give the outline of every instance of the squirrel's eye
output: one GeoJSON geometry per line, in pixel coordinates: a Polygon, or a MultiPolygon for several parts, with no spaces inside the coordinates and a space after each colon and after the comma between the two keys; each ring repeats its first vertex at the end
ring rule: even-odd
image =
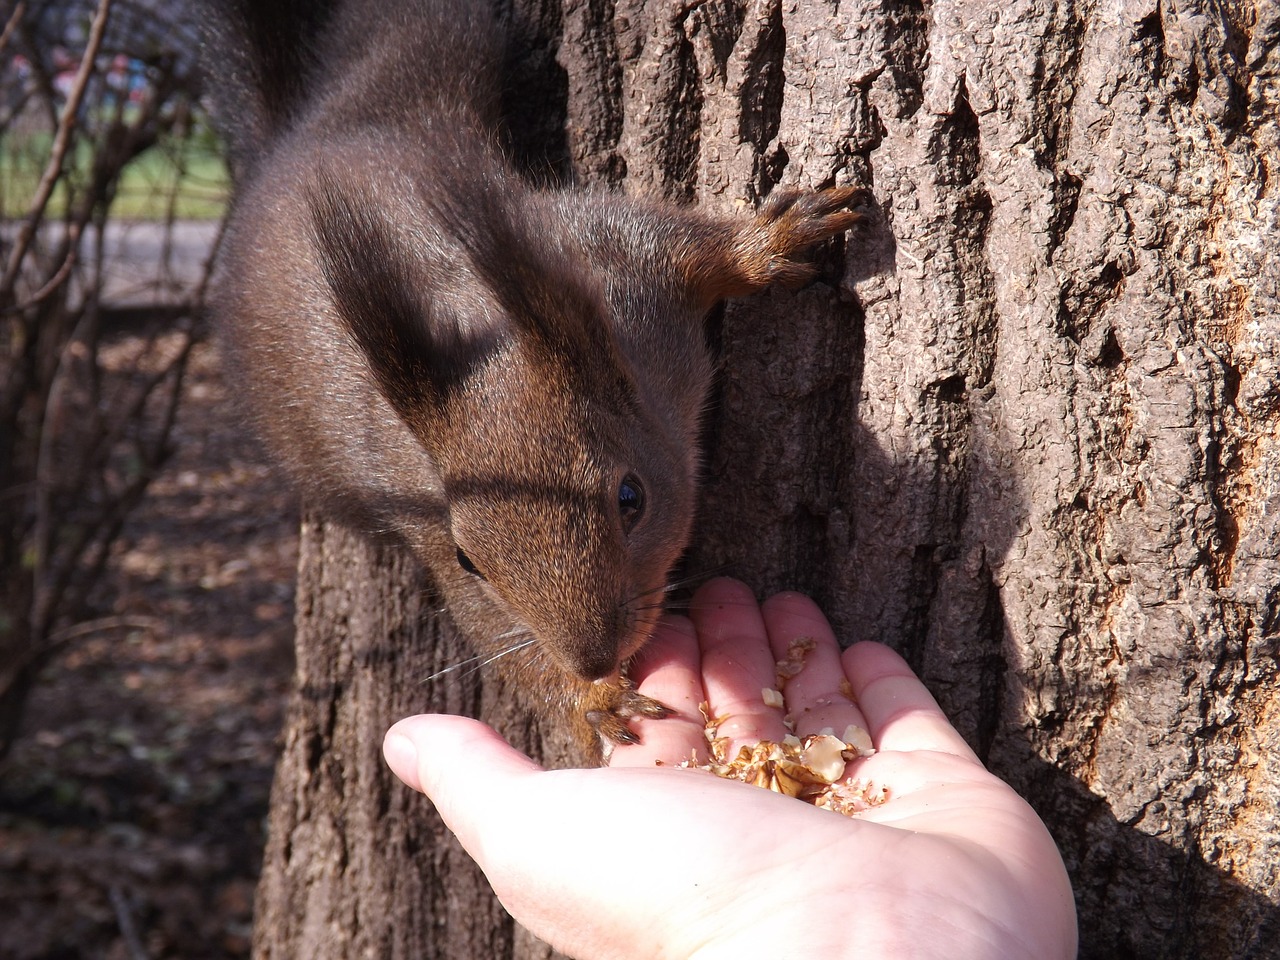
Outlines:
{"type": "Polygon", "coordinates": [[[477,577],[482,580],[486,579],[476,566],[462,549],[458,547],[456,555],[459,565],[464,571],[477,577]]]}
{"type": "Polygon", "coordinates": [[[622,480],[618,489],[618,507],[624,530],[629,533],[642,516],[645,503],[644,490],[638,478],[630,474],[622,480]]]}

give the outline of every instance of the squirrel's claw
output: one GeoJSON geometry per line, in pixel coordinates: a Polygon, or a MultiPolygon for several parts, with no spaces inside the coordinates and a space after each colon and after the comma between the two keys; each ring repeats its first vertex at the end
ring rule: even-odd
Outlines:
{"type": "Polygon", "coordinates": [[[588,696],[583,715],[600,739],[606,753],[615,745],[628,745],[640,742],[640,737],[629,727],[629,721],[634,718],[661,719],[671,715],[672,711],[662,703],[637,691],[626,680],[619,683],[595,684],[588,696]]]}
{"type": "Polygon", "coordinates": [[[775,189],[755,215],[747,221],[732,221],[726,226],[722,243],[703,243],[690,249],[686,269],[693,288],[705,302],[753,293],[775,284],[794,289],[814,279],[818,268],[803,257],[810,249],[870,219],[869,211],[874,201],[871,190],[842,185],[813,192],[795,189],[775,189]]]}
{"type": "Polygon", "coordinates": [[[846,186],[830,188],[816,192],[789,190],[775,192],[761,208],[754,219],[740,232],[736,251],[738,267],[749,288],[755,289],[772,284],[793,287],[811,281],[816,271],[814,265],[796,258],[818,244],[842,233],[867,219],[867,215],[854,207],[866,207],[873,198],[867,189],[846,186]]]}
{"type": "Polygon", "coordinates": [[[847,229],[866,218],[857,208],[870,206],[874,196],[869,189],[848,186],[830,188],[815,192],[793,189],[784,189],[773,192],[761,207],[756,216],[756,226],[773,226],[781,228],[778,239],[786,238],[777,246],[794,251],[808,247],[847,229]]]}

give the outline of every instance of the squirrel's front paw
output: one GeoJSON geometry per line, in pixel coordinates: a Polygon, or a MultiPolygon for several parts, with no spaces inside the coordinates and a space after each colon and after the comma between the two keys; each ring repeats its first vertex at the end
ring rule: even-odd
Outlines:
{"type": "Polygon", "coordinates": [[[851,187],[834,187],[815,192],[780,190],[773,193],[750,222],[740,230],[734,252],[741,278],[751,290],[775,284],[793,288],[813,279],[816,269],[812,264],[795,258],[817,244],[841,233],[866,219],[866,215],[855,208],[867,206],[873,198],[869,190],[851,187]]]}
{"type": "Polygon", "coordinates": [[[582,715],[598,736],[606,754],[614,745],[639,743],[639,736],[628,726],[631,719],[638,717],[661,719],[671,715],[672,711],[660,702],[637,691],[626,679],[616,683],[595,683],[584,699],[582,715]]]}

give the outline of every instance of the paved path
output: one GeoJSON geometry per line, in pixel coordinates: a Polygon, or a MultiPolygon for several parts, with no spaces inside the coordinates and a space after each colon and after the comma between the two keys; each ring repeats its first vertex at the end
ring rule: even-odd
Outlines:
{"type": "MultiPolygon", "coordinates": [[[[218,222],[181,221],[170,225],[148,222],[111,222],[103,231],[105,281],[102,296],[103,305],[110,307],[165,306],[189,300],[203,278],[219,229],[218,222]]],[[[77,274],[86,279],[96,256],[97,232],[90,231],[81,248],[77,274]]],[[[0,222],[0,266],[7,257],[9,245],[18,232],[15,222],[0,222]]],[[[51,248],[64,227],[60,222],[41,227],[51,248]]]]}
{"type": "MultiPolygon", "coordinates": [[[[185,221],[172,224],[111,222],[104,229],[104,272],[106,279],[102,296],[103,303],[112,307],[165,305],[186,300],[198,285],[202,277],[218,231],[218,222],[185,221]]],[[[94,258],[96,235],[92,235],[81,253],[87,264],[94,258]]]]}

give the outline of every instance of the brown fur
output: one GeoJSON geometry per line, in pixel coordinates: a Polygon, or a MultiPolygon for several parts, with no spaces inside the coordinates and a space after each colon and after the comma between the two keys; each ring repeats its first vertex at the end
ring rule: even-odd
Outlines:
{"type": "Polygon", "coordinates": [[[467,0],[308,3],[228,0],[221,36],[238,55],[235,156],[242,178],[217,305],[243,386],[265,441],[317,505],[368,532],[405,542],[433,573],[453,619],[481,653],[494,654],[530,634],[537,642],[497,663],[536,704],[578,717],[584,739],[627,740],[629,715],[663,711],[618,680],[618,666],[650,636],[668,575],[690,537],[695,498],[698,422],[714,368],[703,330],[704,314],[717,300],[812,277],[797,254],[858,222],[854,189],[781,195],[742,223],[597,192],[534,190],[511,171],[493,139],[497,37],[478,4],[467,0]]]}

